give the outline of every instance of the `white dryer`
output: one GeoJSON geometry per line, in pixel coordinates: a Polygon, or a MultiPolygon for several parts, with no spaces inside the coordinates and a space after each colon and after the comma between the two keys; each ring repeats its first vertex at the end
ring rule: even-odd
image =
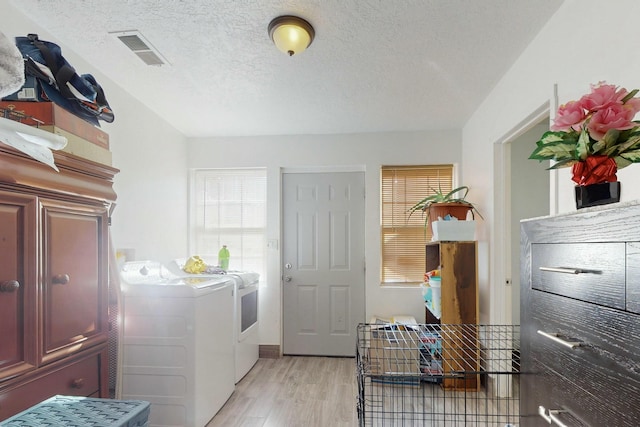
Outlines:
{"type": "MultiPolygon", "coordinates": [[[[255,272],[229,270],[225,275],[189,274],[182,269],[188,259],[180,258],[172,261],[166,265],[167,270],[175,277],[192,278],[215,277],[225,277],[232,278],[234,282],[234,304],[233,325],[232,329],[234,345],[235,375],[235,383],[239,382],[255,364],[259,357],[259,313],[258,308],[259,274],[255,272]]],[[[202,257],[206,264],[212,264],[216,261],[202,257]]]]}
{"type": "Polygon", "coordinates": [[[237,383],[248,373],[258,360],[259,356],[259,314],[258,310],[259,304],[258,298],[259,294],[259,274],[252,272],[245,272],[229,271],[227,275],[236,277],[235,284],[234,309],[234,326],[233,330],[235,351],[235,382],[237,383]]]}
{"type": "Polygon", "coordinates": [[[228,326],[229,320],[234,314],[234,281],[229,277],[174,277],[159,263],[147,261],[125,263],[121,272],[123,303],[123,317],[122,398],[144,400],[151,402],[149,426],[170,426],[203,427],[211,420],[232,394],[235,387],[234,337],[228,326]]]}

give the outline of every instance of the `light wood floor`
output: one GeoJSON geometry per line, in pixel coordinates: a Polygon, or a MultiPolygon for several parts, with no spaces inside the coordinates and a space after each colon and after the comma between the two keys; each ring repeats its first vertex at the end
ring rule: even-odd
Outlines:
{"type": "Polygon", "coordinates": [[[323,427],[327,426],[338,427],[357,426],[356,401],[357,395],[355,358],[309,357],[298,357],[286,356],[278,359],[260,359],[252,369],[237,385],[233,394],[207,427],[255,426],[268,427],[323,427]]]}

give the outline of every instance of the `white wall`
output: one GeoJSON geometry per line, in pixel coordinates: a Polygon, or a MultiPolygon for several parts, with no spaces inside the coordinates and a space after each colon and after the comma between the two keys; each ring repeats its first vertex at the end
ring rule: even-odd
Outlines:
{"type": "MultiPolygon", "coordinates": [[[[528,47],[466,124],[462,130],[463,147],[462,174],[465,182],[482,188],[482,205],[486,220],[480,224],[480,240],[491,234],[495,213],[493,209],[494,198],[492,182],[494,171],[493,145],[547,101],[554,107],[554,84],[558,84],[558,96],[560,103],[576,99],[590,90],[589,85],[602,80],[631,89],[640,87],[640,55],[637,55],[637,21],[640,14],[640,3],[635,0],[619,0],[608,2],[597,0],[566,0],[563,5],[528,47]]],[[[550,189],[551,200],[557,199],[557,213],[575,210],[573,187],[568,168],[558,173],[557,190],[552,182],[550,189]]],[[[633,165],[617,173],[622,185],[621,202],[640,198],[640,187],[632,185],[640,179],[640,165],[633,165]]],[[[480,286],[486,290],[495,285],[493,280],[497,273],[488,267],[496,265],[496,256],[490,243],[480,255],[486,264],[480,268],[480,286]]],[[[502,308],[484,306],[484,310],[492,313],[502,308]]]]}
{"type": "MultiPolygon", "coordinates": [[[[103,88],[116,117],[113,124],[102,123],[101,127],[109,133],[114,166],[121,171],[116,177],[114,188],[118,195],[117,206],[113,214],[111,231],[114,244],[117,248],[134,248],[137,259],[152,259],[167,260],[184,255],[186,251],[187,204],[186,147],[182,135],[169,126],[146,107],[104,76],[65,46],[61,45],[63,55],[80,74],[91,73],[103,88]]],[[[4,1],[0,3],[0,30],[8,37],[25,36],[29,33],[37,33],[41,39],[57,43],[55,36],[48,33],[4,1]]]]}
{"type": "MultiPolygon", "coordinates": [[[[313,170],[335,167],[352,167],[365,170],[366,202],[365,224],[366,288],[366,316],[405,314],[412,315],[419,321],[424,321],[424,307],[419,289],[411,288],[397,289],[380,287],[380,166],[386,165],[437,164],[458,163],[461,156],[459,131],[436,132],[388,133],[367,134],[245,137],[227,138],[193,139],[188,142],[188,168],[241,167],[266,167],[268,179],[267,238],[281,240],[281,226],[280,222],[281,202],[280,176],[282,168],[306,168],[313,170]]],[[[281,344],[281,273],[280,250],[268,249],[267,277],[261,290],[261,344],[281,344]]],[[[475,188],[471,184],[471,195],[475,195],[475,188]]]]}
{"type": "Polygon", "coordinates": [[[164,261],[185,256],[187,249],[188,218],[187,213],[188,189],[186,167],[186,144],[183,136],[152,113],[143,105],[118,91],[113,91],[108,100],[116,112],[116,124],[109,132],[112,144],[114,166],[121,170],[116,179],[115,190],[118,195],[117,205],[112,222],[112,237],[116,248],[134,248],[136,259],[146,259],[164,261]]]}

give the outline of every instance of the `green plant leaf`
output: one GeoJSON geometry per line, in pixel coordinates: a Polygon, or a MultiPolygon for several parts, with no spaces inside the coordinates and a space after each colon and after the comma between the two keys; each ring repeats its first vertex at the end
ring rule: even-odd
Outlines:
{"type": "Polygon", "coordinates": [[[575,143],[571,142],[559,141],[539,145],[532,153],[528,159],[545,160],[559,160],[575,159],[575,143]]]}
{"type": "Polygon", "coordinates": [[[449,201],[453,200],[452,195],[463,190],[465,191],[463,195],[460,197],[455,199],[455,200],[460,201],[464,201],[468,193],[469,189],[467,186],[461,186],[457,188],[452,190],[444,196],[445,201],[449,201]]]}
{"type": "Polygon", "coordinates": [[[637,89],[635,89],[630,92],[622,99],[622,103],[625,103],[632,98],[637,94],[639,90],[637,89]]]}
{"type": "Polygon", "coordinates": [[[632,163],[635,163],[640,162],[640,149],[635,149],[637,150],[631,150],[620,154],[619,157],[632,163]]]}
{"type": "Polygon", "coordinates": [[[631,151],[637,148],[640,148],[640,134],[635,134],[629,138],[624,142],[617,145],[617,150],[616,154],[621,154],[626,152],[631,151]]]}
{"type": "Polygon", "coordinates": [[[562,132],[546,131],[542,136],[540,140],[535,143],[539,146],[543,145],[564,141],[568,133],[562,132]]]}
{"type": "Polygon", "coordinates": [[[600,154],[604,151],[614,146],[617,142],[621,132],[616,129],[610,129],[604,136],[602,140],[593,143],[592,150],[593,154],[600,154]]]}
{"type": "Polygon", "coordinates": [[[588,157],[591,141],[588,132],[585,127],[580,134],[580,136],[576,145],[576,155],[577,159],[584,161],[588,157]]]}
{"type": "Polygon", "coordinates": [[[528,159],[545,160],[554,160],[558,161],[570,159],[576,159],[576,153],[575,153],[577,141],[578,141],[579,133],[575,131],[565,132],[557,132],[549,131],[544,133],[541,139],[535,143],[538,145],[528,159]]]}
{"type": "Polygon", "coordinates": [[[618,156],[613,158],[616,163],[618,170],[630,165],[630,164],[634,163],[622,157],[618,156]]]}
{"type": "Polygon", "coordinates": [[[559,162],[555,163],[546,170],[553,170],[567,167],[571,166],[576,163],[578,163],[578,160],[572,159],[564,159],[566,160],[557,161],[559,162]]]}

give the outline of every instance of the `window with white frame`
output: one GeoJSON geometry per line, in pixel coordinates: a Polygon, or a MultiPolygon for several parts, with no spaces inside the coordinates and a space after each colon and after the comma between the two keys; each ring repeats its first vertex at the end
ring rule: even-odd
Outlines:
{"type": "Polygon", "coordinates": [[[217,263],[217,254],[224,244],[230,252],[229,270],[256,271],[264,278],[266,272],[266,168],[254,168],[252,169],[200,169],[192,171],[191,177],[190,226],[190,254],[199,255],[208,263],[217,263]]]}
{"type": "Polygon", "coordinates": [[[424,280],[425,264],[425,243],[431,241],[432,236],[430,228],[425,228],[425,216],[418,211],[409,217],[408,210],[419,201],[428,196],[434,194],[434,189],[440,189],[446,193],[451,191],[453,183],[453,165],[435,165],[431,166],[382,166],[381,171],[381,285],[404,285],[419,284],[424,280]]]}

